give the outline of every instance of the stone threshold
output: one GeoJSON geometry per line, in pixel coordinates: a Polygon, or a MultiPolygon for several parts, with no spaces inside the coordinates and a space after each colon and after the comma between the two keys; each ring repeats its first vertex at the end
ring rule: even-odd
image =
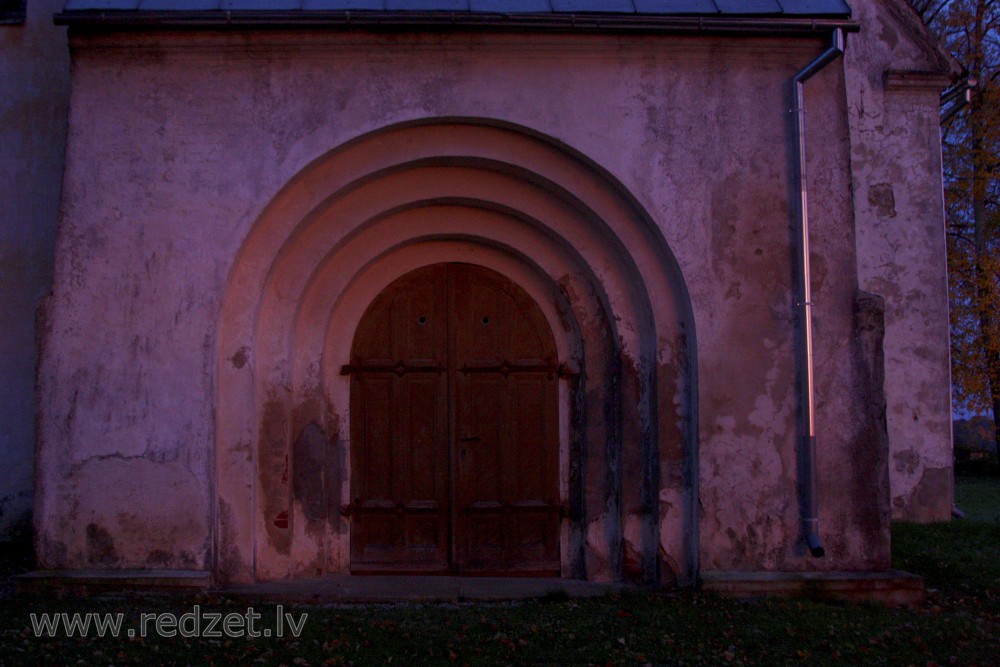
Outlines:
{"type": "MultiPolygon", "coordinates": [[[[184,594],[206,593],[264,602],[337,603],[447,602],[520,600],[539,598],[581,598],[655,589],[630,584],[597,582],[558,578],[369,575],[360,576],[336,575],[323,577],[212,587],[210,573],[203,571],[169,570],[53,570],[31,572],[14,578],[15,592],[18,597],[48,596],[59,597],[125,593],[184,594]]],[[[874,602],[896,606],[916,605],[926,596],[922,577],[900,571],[888,570],[876,572],[702,572],[700,589],[727,597],[742,598],[776,596],[856,602],[874,602]]]]}
{"type": "Polygon", "coordinates": [[[339,575],[312,579],[271,582],[226,587],[217,591],[224,595],[264,601],[367,603],[490,601],[520,600],[551,597],[556,599],[594,597],[617,593],[635,587],[627,584],[592,582],[573,579],[534,577],[492,577],[369,575],[355,576],[339,575]]]}
{"type": "Polygon", "coordinates": [[[116,593],[192,594],[209,590],[211,579],[210,573],[206,571],[182,570],[39,570],[13,577],[15,593],[17,597],[38,597],[42,596],[63,597],[83,596],[116,593]]]}
{"type": "Polygon", "coordinates": [[[743,598],[769,596],[796,597],[817,600],[831,600],[855,602],[875,602],[892,606],[909,606],[918,604],[926,597],[923,577],[897,570],[887,570],[874,572],[729,572],[723,571],[701,572],[701,590],[712,592],[726,597],[743,598]]]}
{"type": "Polygon", "coordinates": [[[440,602],[517,600],[550,597],[557,599],[601,596],[635,587],[624,584],[590,582],[572,579],[531,577],[481,577],[370,575],[358,576],[342,575],[212,587],[210,573],[202,571],[153,570],[54,570],[32,572],[13,578],[17,597],[62,597],[125,593],[178,594],[204,593],[263,602],[338,603],[440,602]]]}

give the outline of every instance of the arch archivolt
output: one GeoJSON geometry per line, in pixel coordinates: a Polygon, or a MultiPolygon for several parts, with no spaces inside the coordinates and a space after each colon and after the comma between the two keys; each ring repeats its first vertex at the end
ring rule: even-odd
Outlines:
{"type": "Polygon", "coordinates": [[[217,375],[216,576],[221,580],[261,580],[344,572],[349,564],[349,517],[340,513],[349,501],[349,381],[339,371],[348,362],[355,329],[368,304],[392,281],[418,267],[443,262],[465,262],[493,269],[520,285],[540,307],[554,334],[559,359],[569,371],[560,384],[560,480],[566,514],[560,535],[563,575],[597,579],[694,577],[696,548],[693,341],[687,294],[675,263],[657,228],[619,185],[580,155],[526,130],[467,120],[438,120],[389,127],[335,149],[301,171],[274,199],[252,228],[231,271],[220,320],[217,375]]]}

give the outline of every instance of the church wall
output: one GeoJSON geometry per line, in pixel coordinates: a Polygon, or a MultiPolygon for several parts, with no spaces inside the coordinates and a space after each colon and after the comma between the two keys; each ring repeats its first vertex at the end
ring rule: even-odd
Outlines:
{"type": "MultiPolygon", "coordinates": [[[[226,290],[245,242],[275,197],[306,187],[297,176],[332,149],[395,124],[432,118],[476,118],[528,129],[585,156],[630,195],[656,228],[673,255],[690,325],[684,345],[647,340],[641,321],[614,321],[623,367],[650,357],[647,349],[691,348],[691,387],[672,388],[670,373],[658,374],[657,391],[694,393],[694,401],[660,418],[698,446],[659,461],[660,534],[682,528],[698,545],[692,558],[678,551],[661,555],[687,578],[701,570],[879,569],[888,566],[887,499],[880,493],[884,448],[870,422],[871,350],[858,342],[856,254],[847,109],[841,63],[826,68],[807,87],[816,341],[820,519],[828,556],[816,561],[802,552],[797,488],[796,401],[793,332],[792,201],[788,80],[827,46],[822,38],[804,40],[457,34],[272,33],[143,33],[76,36],[71,128],[54,292],[48,305],[41,377],[39,559],[43,567],[154,567],[248,571],[247,555],[216,551],[258,525],[228,519],[238,509],[217,503],[218,367],[226,358],[249,369],[256,387],[284,371],[253,366],[254,351],[221,350],[218,334],[226,290]],[[697,487],[697,507],[681,510],[671,488],[697,487]]],[[[248,467],[259,465],[262,413],[251,401],[243,423],[231,423],[248,467]]],[[[643,541],[643,526],[625,521],[623,526],[579,538],[608,554],[643,541]]],[[[637,461],[610,456],[611,476],[619,475],[626,504],[645,497],[630,492],[650,471],[637,461]]],[[[605,308],[624,312],[635,285],[607,290],[605,308]]],[[[621,578],[627,556],[614,555],[599,577],[621,578]]],[[[627,227],[622,220],[604,219],[611,231],[627,227]]],[[[583,251],[597,253],[601,243],[585,240],[583,251]]],[[[653,301],[652,313],[677,306],[653,301]]],[[[637,255],[618,253],[623,266],[637,255]]],[[[639,264],[638,274],[660,268],[639,264]]]]}

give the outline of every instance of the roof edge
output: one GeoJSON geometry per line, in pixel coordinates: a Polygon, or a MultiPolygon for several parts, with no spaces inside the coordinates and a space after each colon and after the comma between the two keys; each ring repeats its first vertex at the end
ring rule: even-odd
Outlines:
{"type": "Polygon", "coordinates": [[[508,29],[550,31],[683,33],[687,32],[814,35],[838,29],[857,33],[861,24],[845,18],[797,18],[733,16],[726,17],[694,16],[584,14],[504,14],[461,12],[339,11],[105,11],[62,11],[54,15],[54,24],[80,28],[107,29],[200,27],[213,28],[297,27],[319,28],[398,29],[508,29]]]}
{"type": "Polygon", "coordinates": [[[885,3],[889,13],[906,26],[917,43],[918,47],[933,64],[937,66],[942,73],[947,73],[953,81],[961,77],[965,73],[965,68],[940,42],[930,29],[922,21],[914,8],[905,0],[890,0],[885,3]]]}

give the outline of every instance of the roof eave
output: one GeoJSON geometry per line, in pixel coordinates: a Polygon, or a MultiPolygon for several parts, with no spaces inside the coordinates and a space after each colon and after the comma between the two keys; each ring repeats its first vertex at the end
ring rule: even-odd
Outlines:
{"type": "Polygon", "coordinates": [[[810,35],[839,29],[856,33],[861,26],[848,18],[833,16],[808,17],[752,16],[731,16],[638,15],[549,13],[503,14],[463,12],[337,11],[134,11],[74,11],[57,13],[54,17],[55,24],[81,28],[218,28],[291,27],[379,29],[484,29],[558,31],[562,32],[715,33],[781,34],[810,35]]]}

